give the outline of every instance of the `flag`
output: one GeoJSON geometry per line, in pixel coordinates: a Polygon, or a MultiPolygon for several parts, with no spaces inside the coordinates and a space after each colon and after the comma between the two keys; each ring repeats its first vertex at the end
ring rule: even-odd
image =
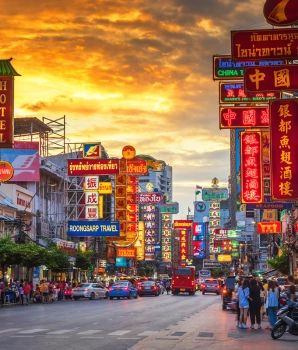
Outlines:
{"type": "Polygon", "coordinates": [[[199,190],[203,189],[202,188],[202,186],[196,185],[196,189],[199,190]]]}
{"type": "Polygon", "coordinates": [[[188,207],[188,213],[192,212],[191,211],[190,207],[188,207]]]}

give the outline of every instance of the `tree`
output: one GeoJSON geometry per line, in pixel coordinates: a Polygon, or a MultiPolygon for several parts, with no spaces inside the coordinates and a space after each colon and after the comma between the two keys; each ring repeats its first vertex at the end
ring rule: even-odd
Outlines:
{"type": "Polygon", "coordinates": [[[0,239],[0,264],[2,269],[2,273],[4,277],[5,267],[9,266],[21,263],[22,257],[20,250],[20,245],[19,245],[12,241],[10,237],[9,236],[0,239]]]}
{"type": "Polygon", "coordinates": [[[289,260],[289,252],[284,248],[282,248],[282,253],[280,256],[276,256],[274,259],[268,260],[267,261],[268,264],[271,268],[276,270],[285,275],[289,274],[290,269],[289,260]]]}
{"type": "Polygon", "coordinates": [[[21,265],[27,268],[27,279],[29,279],[29,272],[30,268],[33,268],[45,264],[47,255],[46,249],[38,245],[31,243],[27,243],[18,245],[19,246],[19,250],[21,257],[21,265]]]}
{"type": "Polygon", "coordinates": [[[86,271],[90,269],[92,265],[91,258],[94,254],[93,250],[89,250],[84,252],[79,249],[78,252],[76,259],[75,265],[74,265],[79,271],[80,281],[81,279],[81,271],[86,271]]]}
{"type": "Polygon", "coordinates": [[[48,245],[47,250],[46,256],[45,263],[48,269],[55,273],[64,272],[68,270],[69,266],[69,255],[54,243],[53,242],[48,245]]]}

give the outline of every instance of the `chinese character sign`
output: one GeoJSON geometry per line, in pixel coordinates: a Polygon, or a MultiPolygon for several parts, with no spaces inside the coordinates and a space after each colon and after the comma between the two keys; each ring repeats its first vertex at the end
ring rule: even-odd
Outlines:
{"type": "Polygon", "coordinates": [[[270,104],[270,125],[270,144],[271,186],[272,200],[277,201],[294,200],[298,200],[298,184],[297,180],[298,176],[298,164],[297,160],[298,138],[298,103],[297,99],[286,99],[284,100],[274,101],[274,103],[270,104]]]}
{"type": "Polygon", "coordinates": [[[281,233],[281,222],[258,222],[257,227],[257,232],[260,234],[276,234],[281,233]]]}
{"type": "Polygon", "coordinates": [[[189,257],[188,252],[188,232],[190,231],[184,230],[180,230],[180,263],[181,265],[185,265],[186,261],[189,257]]]}
{"type": "Polygon", "coordinates": [[[263,166],[262,149],[262,136],[260,132],[242,132],[240,136],[241,152],[241,203],[263,203],[263,185],[262,170],[263,166]]]}
{"type": "Polygon", "coordinates": [[[297,48],[298,44],[298,29],[294,28],[289,29],[257,30],[231,31],[231,45],[232,61],[253,61],[279,59],[298,59],[298,52],[297,48]]]}
{"type": "Polygon", "coordinates": [[[162,248],[161,246],[162,252],[162,261],[165,262],[171,262],[172,255],[171,254],[171,246],[172,226],[172,215],[166,214],[162,214],[161,217],[161,225],[162,229],[161,233],[162,241],[162,248]]]}
{"type": "Polygon", "coordinates": [[[220,116],[219,123],[219,128],[222,129],[247,128],[253,128],[251,127],[260,128],[269,128],[269,109],[266,107],[259,107],[253,106],[255,107],[228,107],[224,108],[220,107],[219,116],[220,116]]]}
{"type": "Polygon", "coordinates": [[[260,93],[268,91],[298,90],[298,65],[280,65],[282,66],[254,67],[250,67],[245,69],[244,80],[244,87],[245,91],[249,92],[258,92],[260,93]]]}

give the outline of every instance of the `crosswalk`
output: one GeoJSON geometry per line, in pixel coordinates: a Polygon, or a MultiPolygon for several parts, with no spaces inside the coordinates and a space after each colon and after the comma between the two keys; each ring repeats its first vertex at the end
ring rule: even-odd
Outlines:
{"type": "Polygon", "coordinates": [[[78,328],[70,329],[64,329],[54,330],[43,328],[33,328],[29,329],[17,328],[8,328],[6,329],[0,329],[0,343],[1,341],[1,337],[23,338],[32,338],[36,336],[55,336],[72,337],[76,336],[82,339],[103,339],[104,337],[108,337],[112,338],[114,337],[118,337],[118,339],[140,339],[154,335],[158,333],[158,331],[144,331],[140,333],[136,334],[135,330],[122,330],[108,331],[97,329],[79,330],[78,328]]]}

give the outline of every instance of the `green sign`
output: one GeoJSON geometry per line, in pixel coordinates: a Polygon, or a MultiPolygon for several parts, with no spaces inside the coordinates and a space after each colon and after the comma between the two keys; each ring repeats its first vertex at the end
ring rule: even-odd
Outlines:
{"type": "Polygon", "coordinates": [[[217,201],[226,200],[228,197],[228,189],[222,188],[215,188],[217,189],[209,188],[208,189],[204,188],[202,194],[202,199],[205,201],[217,201]]]}
{"type": "Polygon", "coordinates": [[[175,214],[179,213],[179,203],[177,202],[171,202],[173,203],[169,203],[163,204],[159,206],[160,212],[162,214],[175,214]]]}
{"type": "Polygon", "coordinates": [[[233,240],[232,241],[232,248],[236,248],[239,247],[239,241],[233,240]]]}

